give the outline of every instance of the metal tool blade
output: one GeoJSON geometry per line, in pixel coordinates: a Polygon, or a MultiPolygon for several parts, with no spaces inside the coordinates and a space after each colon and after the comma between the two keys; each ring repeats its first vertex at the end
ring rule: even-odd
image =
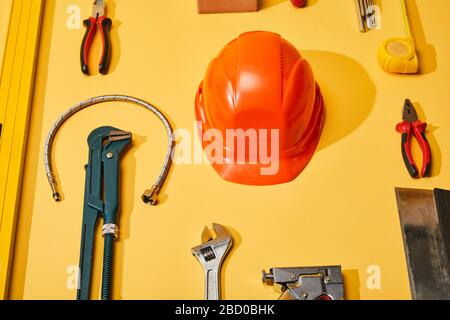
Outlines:
{"type": "Polygon", "coordinates": [[[94,3],[93,7],[92,16],[94,18],[98,18],[105,15],[105,5],[104,0],[96,0],[94,3]]]}
{"type": "Polygon", "coordinates": [[[367,27],[369,30],[373,30],[377,28],[378,26],[376,13],[374,4],[372,0],[366,0],[367,14],[367,27]]]}
{"type": "Polygon", "coordinates": [[[396,194],[406,256],[408,265],[408,270],[413,300],[450,300],[450,269],[448,256],[449,240],[448,236],[450,229],[450,224],[448,218],[444,221],[439,217],[448,217],[450,213],[450,206],[448,205],[450,198],[450,193],[440,190],[434,191],[410,189],[396,189],[396,194]],[[443,203],[447,203],[447,212],[438,212],[437,207],[443,207],[443,203]],[[436,200],[435,195],[439,195],[439,204],[436,200]]]}
{"type": "Polygon", "coordinates": [[[419,119],[418,118],[417,112],[411,100],[407,99],[406,99],[402,110],[402,114],[403,120],[412,123],[419,119]]]}
{"type": "Polygon", "coordinates": [[[358,21],[359,27],[360,32],[364,33],[367,31],[364,19],[365,14],[364,9],[362,6],[362,4],[361,0],[355,0],[355,4],[356,8],[358,21]]]}

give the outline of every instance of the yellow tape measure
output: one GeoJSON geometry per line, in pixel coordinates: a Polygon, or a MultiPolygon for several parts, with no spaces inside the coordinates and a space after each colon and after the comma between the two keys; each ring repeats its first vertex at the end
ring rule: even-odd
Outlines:
{"type": "Polygon", "coordinates": [[[403,9],[403,15],[407,32],[407,38],[394,38],[384,41],[378,52],[378,59],[381,66],[386,72],[401,74],[414,74],[418,72],[419,66],[419,61],[416,49],[416,44],[412,34],[405,0],[401,0],[403,9]]]}

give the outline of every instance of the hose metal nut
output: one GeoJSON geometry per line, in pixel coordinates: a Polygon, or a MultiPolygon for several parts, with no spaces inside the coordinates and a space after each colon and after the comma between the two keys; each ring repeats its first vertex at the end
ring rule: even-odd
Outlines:
{"type": "Polygon", "coordinates": [[[56,202],[60,202],[62,200],[60,194],[58,192],[54,192],[56,193],[53,193],[53,198],[55,201],[56,202]]]}
{"type": "Polygon", "coordinates": [[[52,194],[53,198],[56,202],[59,202],[63,199],[61,199],[61,195],[57,191],[56,187],[56,183],[54,179],[55,178],[49,178],[49,182],[52,190],[52,194]]]}
{"type": "Polygon", "coordinates": [[[157,204],[157,200],[160,189],[160,187],[154,185],[150,190],[146,190],[142,196],[142,200],[147,204],[151,206],[153,206],[157,204]]]}
{"type": "Polygon", "coordinates": [[[114,238],[118,238],[119,234],[119,228],[117,225],[113,224],[106,224],[103,226],[102,233],[103,237],[104,237],[109,234],[115,235],[114,236],[114,238]]]}

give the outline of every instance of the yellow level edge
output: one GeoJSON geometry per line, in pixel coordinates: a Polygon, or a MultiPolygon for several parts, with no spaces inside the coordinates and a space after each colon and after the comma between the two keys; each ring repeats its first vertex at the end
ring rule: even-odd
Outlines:
{"type": "Polygon", "coordinates": [[[14,250],[14,242],[22,175],[22,170],[26,146],[26,142],[32,98],[39,39],[44,4],[44,0],[13,0],[10,22],[7,38],[2,71],[0,79],[0,122],[3,126],[0,138],[0,299],[7,299],[12,257],[14,250]]]}

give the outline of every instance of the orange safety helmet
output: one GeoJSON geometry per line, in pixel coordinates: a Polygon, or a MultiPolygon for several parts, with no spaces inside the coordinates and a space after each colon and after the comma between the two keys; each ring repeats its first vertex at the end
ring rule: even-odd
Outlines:
{"type": "Polygon", "coordinates": [[[301,173],[314,154],[319,141],[324,121],[324,113],[323,100],[319,87],[316,83],[310,65],[298,52],[295,47],[277,34],[269,32],[250,32],[243,34],[228,44],[210,64],[204,80],[200,85],[196,98],[196,116],[204,150],[213,166],[222,178],[228,181],[248,185],[272,185],[292,181],[301,173]],[[234,134],[245,132],[244,141],[245,147],[233,145],[239,139],[237,135],[229,135],[229,131],[234,134]],[[255,156],[255,149],[250,146],[251,138],[256,139],[259,152],[257,160],[249,158],[251,154],[255,156]],[[275,159],[262,159],[262,148],[267,153],[265,157],[276,155],[275,159]],[[232,144],[224,144],[223,137],[233,138],[232,144]],[[245,150],[245,158],[236,153],[240,150],[245,150]],[[252,129],[258,134],[250,134],[252,129]],[[222,138],[217,136],[222,133],[222,138]]]}

